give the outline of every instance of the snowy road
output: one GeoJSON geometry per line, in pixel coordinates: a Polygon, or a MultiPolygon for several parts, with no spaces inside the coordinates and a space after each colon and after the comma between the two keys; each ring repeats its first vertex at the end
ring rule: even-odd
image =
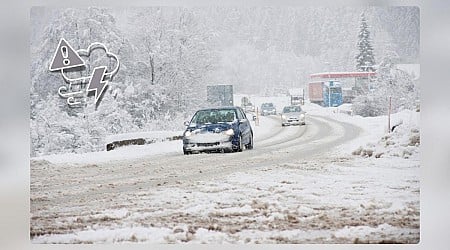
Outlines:
{"type": "Polygon", "coordinates": [[[179,242],[240,242],[273,243],[342,242],[351,243],[360,238],[377,242],[387,239],[398,242],[417,242],[419,233],[418,226],[418,171],[408,162],[392,171],[386,178],[379,178],[379,169],[366,166],[355,168],[348,157],[339,155],[337,148],[359,137],[362,129],[354,125],[318,116],[310,116],[306,126],[280,127],[278,117],[264,118],[260,124],[271,128],[264,134],[255,129],[255,148],[238,153],[184,155],[179,151],[130,160],[125,160],[92,164],[53,164],[42,160],[31,162],[31,234],[33,242],[76,243],[120,241],[179,242]]]}

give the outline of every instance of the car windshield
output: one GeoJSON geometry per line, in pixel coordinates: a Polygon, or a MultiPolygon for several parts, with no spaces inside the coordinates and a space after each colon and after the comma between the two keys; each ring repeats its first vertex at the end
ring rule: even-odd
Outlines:
{"type": "Polygon", "coordinates": [[[263,105],[262,103],[262,108],[269,108],[273,107],[273,104],[271,103],[264,103],[263,105]]]}
{"type": "Polygon", "coordinates": [[[220,123],[233,122],[236,117],[235,113],[236,114],[234,109],[213,109],[209,110],[201,110],[196,113],[192,119],[191,123],[198,124],[213,124],[220,123]]]}
{"type": "Polygon", "coordinates": [[[284,113],[296,112],[300,112],[302,111],[300,107],[301,106],[286,106],[288,107],[284,107],[283,112],[284,113]]]}

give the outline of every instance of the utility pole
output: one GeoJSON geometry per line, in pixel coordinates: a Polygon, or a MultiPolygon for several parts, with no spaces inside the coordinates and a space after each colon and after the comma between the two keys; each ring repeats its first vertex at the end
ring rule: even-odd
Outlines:
{"type": "Polygon", "coordinates": [[[391,101],[392,97],[389,97],[389,101],[388,116],[388,133],[392,132],[391,131],[390,121],[391,109],[391,101]]]}
{"type": "Polygon", "coordinates": [[[259,109],[260,108],[256,107],[255,122],[255,126],[259,126],[259,109]]]}

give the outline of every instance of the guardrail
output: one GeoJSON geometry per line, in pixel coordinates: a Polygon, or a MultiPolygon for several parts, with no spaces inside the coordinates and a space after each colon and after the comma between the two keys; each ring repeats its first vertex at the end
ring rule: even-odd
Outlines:
{"type": "Polygon", "coordinates": [[[147,139],[141,138],[114,141],[106,145],[106,150],[109,151],[113,150],[119,147],[131,145],[141,145],[150,144],[158,142],[171,141],[176,140],[180,140],[184,137],[182,135],[178,135],[174,136],[171,136],[171,137],[147,139]]]}

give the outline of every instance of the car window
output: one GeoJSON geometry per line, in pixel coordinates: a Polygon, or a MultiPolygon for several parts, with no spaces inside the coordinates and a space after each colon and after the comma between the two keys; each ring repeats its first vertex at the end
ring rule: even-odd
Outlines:
{"type": "Polygon", "coordinates": [[[237,113],[237,118],[240,120],[245,119],[245,115],[242,111],[241,109],[236,109],[237,113]]]}
{"type": "Polygon", "coordinates": [[[198,124],[214,124],[219,123],[232,122],[234,121],[236,117],[235,112],[233,109],[214,109],[210,110],[201,110],[197,112],[194,116],[191,121],[191,123],[198,124]]]}
{"type": "Polygon", "coordinates": [[[301,107],[299,106],[286,106],[288,107],[284,107],[283,112],[284,113],[297,112],[301,112],[301,107]]]}

